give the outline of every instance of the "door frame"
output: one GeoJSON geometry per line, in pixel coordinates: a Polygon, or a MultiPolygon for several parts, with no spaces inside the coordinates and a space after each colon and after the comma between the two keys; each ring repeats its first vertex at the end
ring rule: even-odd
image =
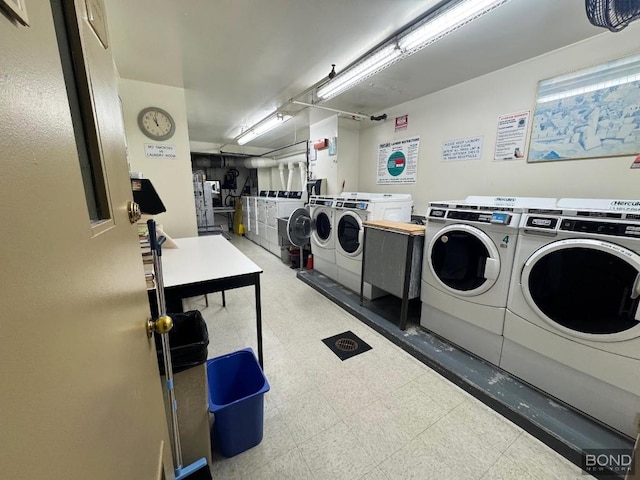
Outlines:
{"type": "Polygon", "coordinates": [[[427,249],[426,256],[430,271],[434,278],[443,289],[457,296],[474,297],[483,294],[492,288],[496,283],[501,272],[501,260],[499,252],[494,242],[486,233],[474,226],[463,224],[452,224],[444,227],[436,232],[430,241],[427,249]],[[494,261],[485,265],[485,274],[491,270],[491,274],[490,278],[484,277],[485,281],[480,286],[470,290],[459,290],[451,287],[442,281],[436,271],[433,265],[432,258],[433,249],[444,234],[457,231],[462,231],[474,237],[481,242],[486,249],[489,255],[486,259],[494,261]]]}
{"type": "Polygon", "coordinates": [[[341,255],[351,258],[359,257],[362,254],[363,246],[364,226],[362,217],[356,211],[347,209],[340,212],[335,219],[336,227],[335,240],[336,248],[341,255]],[[359,227],[358,236],[358,248],[353,252],[346,252],[343,248],[340,242],[339,225],[342,219],[347,216],[355,219],[359,227]]]}

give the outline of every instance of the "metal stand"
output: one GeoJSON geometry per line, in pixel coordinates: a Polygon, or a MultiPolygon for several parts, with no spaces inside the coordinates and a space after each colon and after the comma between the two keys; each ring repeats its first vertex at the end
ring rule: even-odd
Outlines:
{"type": "Polygon", "coordinates": [[[172,365],[170,351],[169,332],[173,326],[173,321],[167,314],[163,280],[161,256],[162,252],[161,245],[165,238],[157,239],[155,220],[149,220],[147,224],[148,228],[150,245],[152,253],[156,284],[156,294],[158,309],[158,318],[153,324],[152,329],[161,335],[163,357],[166,380],[166,385],[169,401],[171,426],[173,445],[175,480],[181,480],[196,471],[208,466],[205,458],[200,459],[190,465],[183,467],[183,462],[178,423],[177,410],[177,402],[175,396],[172,365]]]}

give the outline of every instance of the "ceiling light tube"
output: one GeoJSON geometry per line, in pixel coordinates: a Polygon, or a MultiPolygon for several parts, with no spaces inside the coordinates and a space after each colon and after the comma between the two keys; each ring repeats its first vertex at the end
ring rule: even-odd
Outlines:
{"type": "Polygon", "coordinates": [[[477,19],[505,3],[510,0],[464,0],[451,7],[446,9],[441,13],[429,18],[422,24],[405,34],[398,40],[401,49],[407,54],[413,53],[455,31],[461,27],[477,19]]]}
{"type": "Polygon", "coordinates": [[[291,118],[293,117],[290,115],[277,114],[277,115],[260,122],[253,127],[247,130],[237,137],[237,141],[238,145],[243,145],[279,126],[291,118]]]}
{"type": "Polygon", "coordinates": [[[387,46],[376,52],[370,57],[341,73],[325,85],[318,89],[317,94],[318,98],[322,100],[327,100],[341,93],[357,84],[393,63],[403,54],[394,44],[387,46]]]}
{"type": "Polygon", "coordinates": [[[397,35],[392,42],[381,48],[335,77],[317,90],[317,96],[320,101],[327,100],[336,96],[391,65],[401,58],[405,58],[428,45],[433,43],[487,13],[508,2],[510,0],[460,0],[451,7],[445,6],[434,14],[397,35]]]}

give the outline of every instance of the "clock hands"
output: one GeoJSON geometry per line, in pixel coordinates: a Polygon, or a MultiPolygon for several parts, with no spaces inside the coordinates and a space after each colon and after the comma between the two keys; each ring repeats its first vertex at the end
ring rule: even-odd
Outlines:
{"type": "Polygon", "coordinates": [[[157,114],[156,112],[153,116],[153,120],[157,127],[158,126],[159,128],[159,124],[157,120],[157,114]]]}

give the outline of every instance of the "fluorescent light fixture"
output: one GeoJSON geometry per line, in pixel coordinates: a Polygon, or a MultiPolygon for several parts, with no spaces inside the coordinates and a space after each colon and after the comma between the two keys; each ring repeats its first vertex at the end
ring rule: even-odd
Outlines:
{"type": "Polygon", "coordinates": [[[341,93],[390,65],[400,57],[403,53],[394,45],[388,45],[364,60],[353,67],[343,72],[334,79],[323,86],[317,92],[318,99],[325,100],[331,98],[341,93]]]}
{"type": "Polygon", "coordinates": [[[464,0],[451,7],[446,7],[442,12],[426,20],[426,22],[418,26],[407,33],[401,35],[398,41],[400,48],[407,54],[413,53],[439,40],[469,23],[479,18],[485,14],[506,3],[509,0],[464,0]]]}
{"type": "Polygon", "coordinates": [[[437,41],[487,13],[508,2],[510,0],[462,0],[457,2],[452,6],[446,5],[434,14],[421,21],[395,36],[389,43],[338,75],[318,89],[317,94],[319,100],[327,100],[336,96],[391,65],[401,59],[409,56],[421,49],[437,41]]]}
{"type": "Polygon", "coordinates": [[[291,115],[278,114],[260,122],[251,128],[242,133],[237,139],[238,145],[243,145],[271,130],[281,125],[292,117],[291,115]]]}

